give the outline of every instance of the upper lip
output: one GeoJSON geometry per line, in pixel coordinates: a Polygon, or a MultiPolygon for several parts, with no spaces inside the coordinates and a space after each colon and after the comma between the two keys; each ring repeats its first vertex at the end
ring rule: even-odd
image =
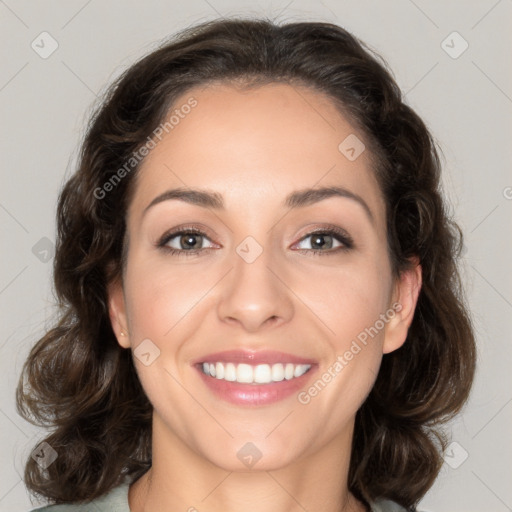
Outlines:
{"type": "Polygon", "coordinates": [[[292,363],[295,364],[314,364],[317,362],[310,358],[304,358],[291,354],[270,350],[258,351],[236,350],[230,350],[206,355],[193,361],[191,364],[225,362],[230,362],[236,364],[242,363],[255,365],[262,364],[292,363]]]}

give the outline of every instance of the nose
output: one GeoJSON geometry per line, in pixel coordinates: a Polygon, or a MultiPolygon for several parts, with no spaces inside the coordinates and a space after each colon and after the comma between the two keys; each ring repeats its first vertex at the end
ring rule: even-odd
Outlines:
{"type": "Polygon", "coordinates": [[[290,321],[294,313],[294,308],[291,290],[287,287],[285,277],[275,262],[270,258],[270,252],[264,251],[256,260],[249,263],[235,253],[233,260],[234,268],[229,274],[217,306],[217,312],[221,321],[232,324],[237,324],[248,332],[256,332],[270,325],[277,326],[290,321]]]}

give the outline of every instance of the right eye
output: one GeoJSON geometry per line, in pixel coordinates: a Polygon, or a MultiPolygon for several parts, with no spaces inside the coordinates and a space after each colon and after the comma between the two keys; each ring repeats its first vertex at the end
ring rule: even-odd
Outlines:
{"type": "Polygon", "coordinates": [[[207,249],[213,248],[213,244],[208,247],[203,247],[204,240],[209,240],[205,233],[197,229],[189,228],[182,228],[180,229],[163,235],[157,244],[159,248],[172,254],[182,256],[195,255],[207,249]]]}

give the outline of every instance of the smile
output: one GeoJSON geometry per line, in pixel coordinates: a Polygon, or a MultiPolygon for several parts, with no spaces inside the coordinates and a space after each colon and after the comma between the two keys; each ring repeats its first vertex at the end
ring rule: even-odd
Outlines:
{"type": "Polygon", "coordinates": [[[310,370],[311,364],[302,364],[284,363],[251,365],[242,363],[236,364],[229,362],[217,362],[213,363],[203,362],[200,366],[204,374],[217,379],[232,382],[251,384],[267,384],[275,382],[280,382],[284,380],[290,380],[300,377],[310,370]]]}

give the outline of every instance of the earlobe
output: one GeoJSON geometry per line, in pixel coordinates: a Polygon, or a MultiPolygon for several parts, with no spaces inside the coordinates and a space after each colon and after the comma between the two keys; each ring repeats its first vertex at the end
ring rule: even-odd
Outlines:
{"type": "Polygon", "coordinates": [[[117,281],[109,283],[107,287],[108,301],[109,315],[113,331],[116,335],[119,345],[124,348],[130,348],[129,336],[127,330],[127,323],[125,303],[122,284],[118,279],[117,281]]]}
{"type": "Polygon", "coordinates": [[[422,284],[422,269],[417,258],[414,258],[412,268],[403,271],[396,283],[395,291],[392,302],[395,314],[386,327],[385,337],[383,347],[383,353],[389,353],[401,347],[404,343],[407,337],[408,330],[412,322],[422,284]]]}

